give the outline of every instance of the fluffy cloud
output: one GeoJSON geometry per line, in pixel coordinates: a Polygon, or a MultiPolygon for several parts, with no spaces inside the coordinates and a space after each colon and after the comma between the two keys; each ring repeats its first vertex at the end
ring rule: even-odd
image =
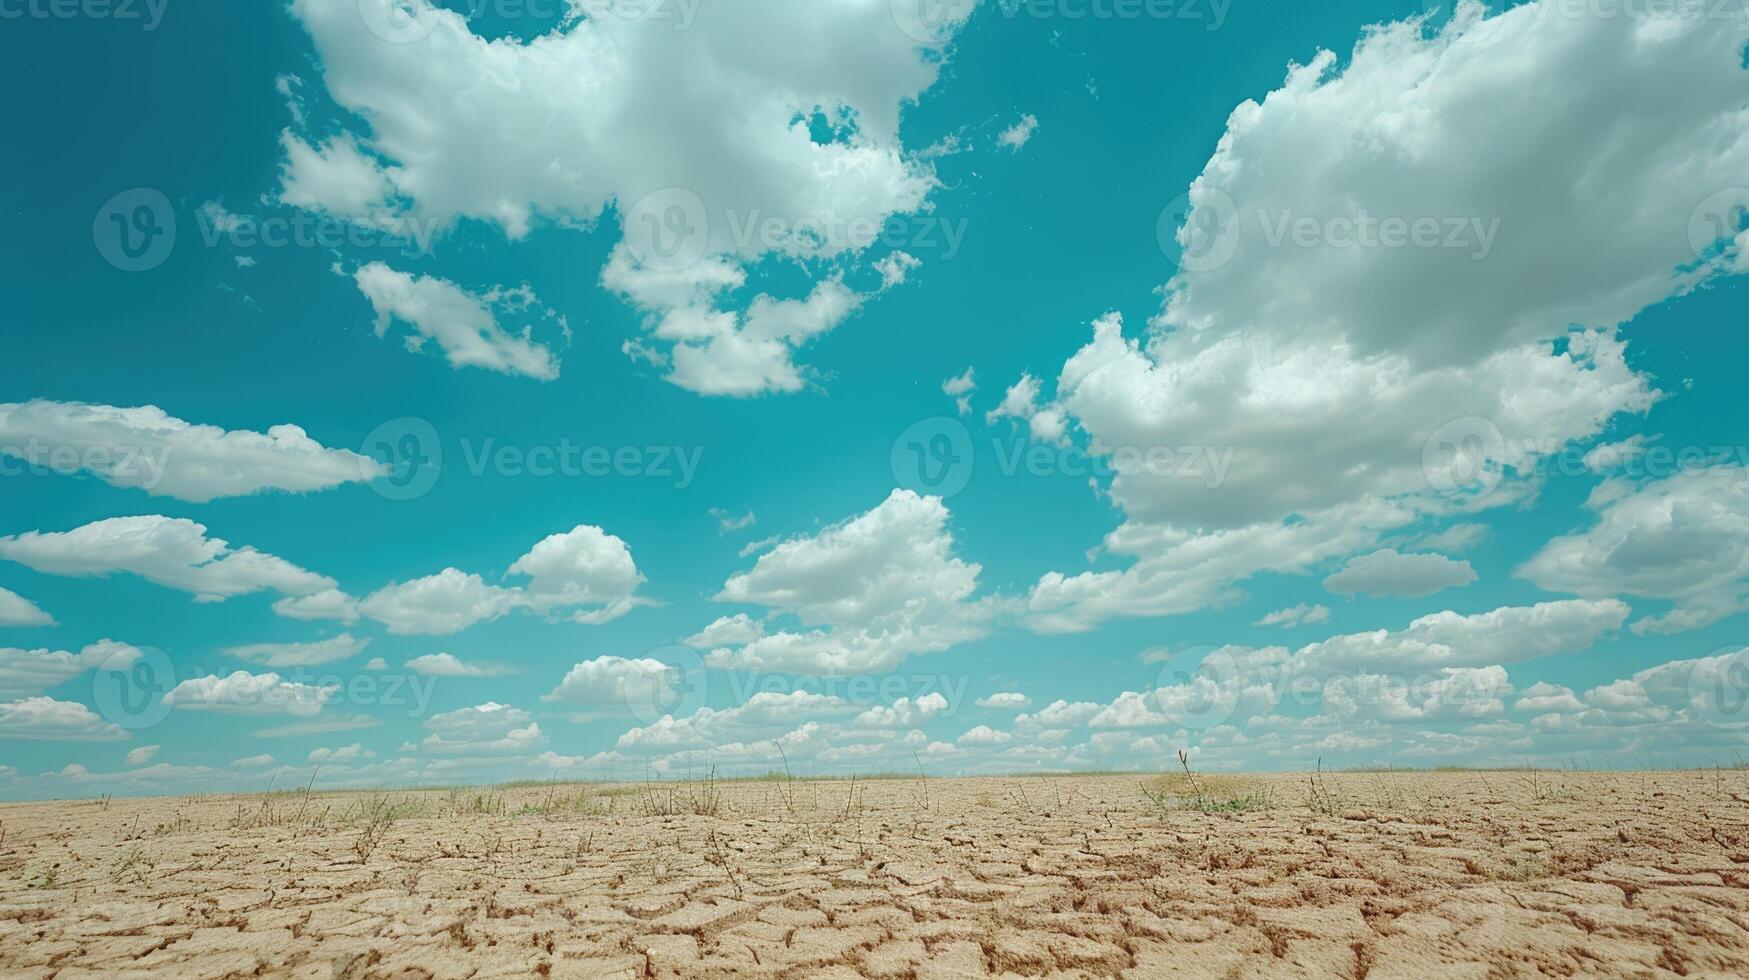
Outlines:
{"type": "Polygon", "coordinates": [[[27,694],[39,694],[67,681],[89,669],[121,670],[131,665],[141,652],[137,648],[106,639],[87,646],[77,654],[44,649],[30,650],[0,647],[0,696],[17,696],[27,694]]]}
{"type": "Polygon", "coordinates": [[[555,689],[542,697],[544,702],[596,707],[624,707],[634,704],[668,704],[676,685],[683,679],[678,669],[651,658],[630,659],[613,656],[605,656],[575,664],[555,689]]]}
{"type": "Polygon", "coordinates": [[[908,697],[901,697],[889,706],[870,707],[855,719],[855,724],[865,727],[886,728],[915,726],[947,710],[951,705],[941,693],[931,692],[913,700],[908,697]]]}
{"type": "Polygon", "coordinates": [[[1748,85],[1739,59],[1749,24],[1672,12],[1629,17],[1571,11],[1547,2],[1523,4],[1490,18],[1471,2],[1435,37],[1414,20],[1367,31],[1344,67],[1328,52],[1292,69],[1283,87],[1235,110],[1217,150],[1188,192],[1195,220],[1171,227],[1185,255],[1146,338],[1127,340],[1115,314],[1096,322],[1093,340],[1064,365],[1052,403],[1115,467],[1108,491],[1129,522],[1107,544],[1138,559],[1127,572],[1041,580],[1033,598],[1036,625],[1075,629],[1104,617],[1184,611],[1231,599],[1230,584],[1260,570],[1303,571],[1304,563],[1279,559],[1192,563],[1182,554],[1222,535],[1312,537],[1341,513],[1395,504],[1405,520],[1349,529],[1350,554],[1418,515],[1512,502],[1538,457],[1599,433],[1614,415],[1646,411],[1658,395],[1626,362],[1616,327],[1645,307],[1738,268],[1735,242],[1721,253],[1689,238],[1698,197],[1744,183],[1749,144],[1739,139],[1748,85]],[[1438,223],[1439,243],[1398,248],[1345,235],[1363,220],[1438,223]],[[1232,463],[1222,474],[1205,462],[1158,468],[1125,448],[1230,446],[1232,463]],[[1491,111],[1508,92],[1544,92],[1526,114],[1491,111]],[[1538,270],[1546,255],[1586,255],[1586,261],[1538,270]],[[1309,219],[1314,235],[1276,233],[1309,219]],[[1605,74],[1588,66],[1620,62],[1631,67],[1605,74]]]}
{"type": "Polygon", "coordinates": [[[976,700],[975,704],[980,707],[995,709],[1012,710],[1022,710],[1031,705],[1031,699],[1025,695],[1015,692],[998,692],[976,700]]]}
{"type": "Polygon", "coordinates": [[[725,709],[701,708],[685,719],[666,716],[649,725],[633,728],[618,738],[615,748],[627,752],[650,753],[706,746],[722,747],[747,741],[769,739],[802,722],[839,717],[854,713],[855,708],[839,697],[798,690],[786,693],[766,691],[755,693],[742,705],[725,709]]]}
{"type": "Polygon", "coordinates": [[[134,748],[127,753],[125,759],[126,764],[130,766],[142,766],[156,756],[160,749],[160,745],[146,745],[134,748]]]}
{"type": "Polygon", "coordinates": [[[376,333],[382,337],[396,320],[408,324],[413,330],[404,343],[410,351],[420,351],[429,340],[437,345],[453,368],[474,367],[550,381],[559,375],[558,361],[549,348],[532,340],[533,326],[524,326],[519,333],[510,333],[500,326],[499,315],[525,314],[537,304],[510,299],[527,294],[495,290],[483,295],[472,294],[446,279],[405,274],[376,261],[359,268],[353,278],[376,312],[376,333]]]}
{"type": "Polygon", "coordinates": [[[743,612],[731,616],[719,617],[702,630],[682,641],[685,645],[696,649],[707,650],[731,646],[741,646],[763,637],[765,633],[763,625],[743,612]]]}
{"type": "Polygon", "coordinates": [[[449,635],[479,623],[495,620],[520,607],[551,616],[564,615],[576,622],[590,625],[608,622],[650,602],[633,594],[644,579],[624,541],[593,526],[579,525],[570,532],[549,536],[510,566],[508,575],[529,577],[528,585],[497,586],[487,583],[481,576],[450,568],[431,576],[386,586],[358,603],[358,610],[398,634],[449,635]]]}
{"type": "Polygon", "coordinates": [[[363,614],[385,625],[391,633],[402,635],[445,635],[455,633],[482,622],[498,619],[523,602],[517,591],[487,584],[480,576],[448,568],[438,574],[402,583],[391,583],[361,601],[358,608],[363,614]]]}
{"type": "Polygon", "coordinates": [[[912,653],[937,651],[982,634],[990,612],[987,604],[971,600],[981,567],[953,556],[953,538],[947,528],[948,512],[939,499],[897,489],[877,508],[811,536],[786,541],[760,557],[752,570],[730,577],[716,600],[764,605],[797,618],[806,631],[785,630],[753,638],[737,648],[714,649],[706,659],[712,666],[811,673],[856,673],[888,669],[912,653]]]}
{"type": "Polygon", "coordinates": [[[143,489],[152,496],[167,496],[198,503],[274,489],[297,493],[322,490],[349,482],[365,481],[383,473],[382,466],[354,452],[323,447],[295,425],[276,425],[263,433],[187,423],[154,406],[123,408],[105,405],[35,400],[27,403],[0,404],[0,452],[64,474],[88,472],[112,486],[143,489]]]}
{"type": "Polygon", "coordinates": [[[57,625],[55,620],[34,603],[15,593],[4,588],[0,588],[0,627],[28,627],[57,625]]]}
{"type": "Polygon", "coordinates": [[[350,625],[358,619],[357,599],[337,589],[331,589],[304,596],[282,598],[274,603],[273,608],[278,615],[296,620],[336,620],[350,625]]]}
{"type": "Polygon", "coordinates": [[[315,686],[284,680],[276,672],[257,675],[237,670],[226,678],[212,675],[184,680],[164,696],[163,702],[178,709],[201,710],[248,715],[266,715],[285,714],[309,719],[320,713],[324,705],[339,693],[339,685],[315,686]]]}
{"type": "Polygon", "coordinates": [[[349,634],[344,634],[324,640],[304,643],[256,644],[228,648],[222,651],[225,655],[256,664],[273,668],[311,667],[347,659],[360,653],[369,643],[369,639],[356,639],[349,634]]]}
{"type": "Polygon", "coordinates": [[[1323,584],[1328,591],[1343,595],[1363,594],[1368,596],[1410,598],[1430,595],[1448,588],[1466,585],[1476,581],[1476,573],[1467,561],[1459,561],[1434,553],[1404,554],[1392,549],[1383,549],[1350,559],[1342,570],[1324,579],[1323,584]]]}
{"type": "Polygon", "coordinates": [[[54,741],[105,741],[127,738],[127,733],[119,727],[104,720],[84,705],[45,697],[30,697],[17,701],[0,703],[0,738],[54,741]]]}
{"type": "Polygon", "coordinates": [[[602,622],[629,611],[634,601],[633,593],[644,581],[625,542],[595,526],[581,525],[566,533],[553,535],[541,541],[509,568],[509,573],[531,579],[522,590],[532,607],[543,612],[566,607],[589,606],[600,608],[574,614],[581,622],[602,622]]]}
{"type": "Polygon", "coordinates": [[[1749,470],[1737,465],[1720,465],[1681,472],[1663,479],[1641,484],[1618,478],[1605,481],[1591,495],[1586,506],[1598,515],[1594,525],[1584,532],[1554,538],[1515,572],[1546,590],[1589,596],[1626,594],[1672,600],[1676,607],[1664,615],[1635,622],[1635,632],[1677,632],[1704,626],[1749,607],[1749,470]]]}
{"type": "Polygon", "coordinates": [[[426,721],[424,727],[431,733],[421,743],[426,750],[441,754],[496,753],[514,753],[540,748],[546,741],[538,725],[525,710],[493,702],[436,715],[426,721]]]}
{"type": "Polygon", "coordinates": [[[1328,620],[1330,609],[1322,604],[1311,604],[1301,603],[1294,606],[1274,611],[1265,615],[1254,625],[1289,627],[1321,623],[1328,620]]]}
{"type": "Polygon", "coordinates": [[[0,538],[0,557],[52,575],[105,577],[118,572],[132,573],[154,583],[196,594],[199,601],[215,601],[268,589],[290,596],[303,596],[335,588],[334,581],[247,546],[234,549],[223,539],[207,537],[207,527],[191,520],[153,515],[102,520],[65,532],[32,532],[0,538]]]}
{"type": "Polygon", "coordinates": [[[499,664],[467,663],[447,652],[424,655],[407,660],[405,664],[406,669],[423,676],[456,677],[484,677],[500,675],[508,671],[499,664]]]}
{"type": "MultiPolygon", "coordinates": [[[[917,40],[897,27],[888,0],[849,0],[828,4],[789,0],[731,9],[702,4],[684,31],[660,17],[581,17],[530,41],[478,37],[461,15],[415,0],[393,15],[386,0],[296,0],[291,7],[315,40],[329,92],[346,109],[370,121],[369,137],[347,134],[317,147],[289,138],[282,198],[299,206],[381,222],[381,215],[441,226],[466,217],[496,224],[514,240],[541,222],[589,225],[614,208],[622,240],[602,281],[648,314],[651,331],[668,352],[633,348],[671,365],[670,379],[698,391],[728,394],[797,390],[803,383],[789,356],[798,344],[841,321],[861,298],[825,277],[802,299],[754,296],[743,314],[720,305],[721,293],[744,282],[744,266],[770,253],[803,262],[863,253],[889,216],[920,211],[935,180],[923,161],[905,152],[898,135],[899,111],[933,83],[942,59],[922,57],[917,40]],[[408,39],[386,44],[372,28],[408,39]]],[[[944,42],[970,13],[970,5],[955,5],[938,29],[944,42]]]]}

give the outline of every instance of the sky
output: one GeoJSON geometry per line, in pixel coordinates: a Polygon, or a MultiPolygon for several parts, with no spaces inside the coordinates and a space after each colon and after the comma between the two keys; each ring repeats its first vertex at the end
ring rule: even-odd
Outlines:
{"type": "Polygon", "coordinates": [[[1749,406],[1740,396],[1749,259],[1749,15],[1740,4],[1545,0],[1514,5],[1216,0],[305,0],[259,4],[0,1],[4,358],[0,360],[0,799],[513,781],[721,776],[1161,770],[1186,755],[1209,770],[1372,766],[1700,766],[1739,761],[1749,723],[1749,406]]]}

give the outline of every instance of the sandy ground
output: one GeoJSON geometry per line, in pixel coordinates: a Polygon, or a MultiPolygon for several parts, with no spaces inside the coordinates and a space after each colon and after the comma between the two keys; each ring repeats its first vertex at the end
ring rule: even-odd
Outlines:
{"type": "Polygon", "coordinates": [[[0,976],[13,977],[148,974],[183,977],[742,976],[872,977],[1087,976],[1749,976],[1749,772],[1681,773],[1413,773],[1171,778],[1126,776],[681,784],[44,803],[0,806],[0,976]]]}

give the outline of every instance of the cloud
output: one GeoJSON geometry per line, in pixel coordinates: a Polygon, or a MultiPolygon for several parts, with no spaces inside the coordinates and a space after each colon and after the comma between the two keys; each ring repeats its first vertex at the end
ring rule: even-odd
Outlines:
{"type": "Polygon", "coordinates": [[[256,644],[227,648],[222,651],[227,656],[272,668],[310,667],[341,661],[357,655],[370,643],[369,639],[355,639],[349,634],[344,633],[329,639],[304,643],[256,644]]]}
{"type": "Polygon", "coordinates": [[[465,662],[447,652],[417,656],[406,661],[405,668],[415,673],[426,676],[459,677],[482,677],[497,676],[508,673],[508,669],[498,664],[465,662]]]}
{"type": "Polygon", "coordinates": [[[310,718],[320,713],[324,705],[341,692],[338,685],[316,686],[284,680],[276,673],[256,675],[237,670],[226,678],[212,675],[184,680],[163,697],[163,703],[177,709],[202,710],[245,715],[267,715],[284,714],[302,718],[310,718]]]}
{"type": "Polygon", "coordinates": [[[126,754],[125,763],[130,766],[140,766],[150,761],[160,750],[160,745],[147,745],[134,748],[126,754]]]}
{"type": "Polygon", "coordinates": [[[287,618],[308,621],[317,620],[334,620],[350,625],[358,620],[357,599],[337,589],[329,589],[324,591],[303,596],[282,598],[273,604],[274,613],[287,618]]]}
{"type": "Polygon", "coordinates": [[[40,694],[72,679],[89,669],[123,670],[133,663],[141,653],[137,648],[109,640],[103,640],[87,646],[77,654],[45,649],[26,650],[14,648],[0,648],[0,698],[40,694]]]}
{"type": "Polygon", "coordinates": [[[167,496],[196,503],[275,490],[299,493],[323,490],[346,483],[367,481],[386,472],[380,464],[349,450],[325,448],[295,425],[276,425],[263,433],[187,423],[154,406],[127,408],[92,404],[35,400],[24,403],[0,404],[0,452],[67,475],[87,472],[113,486],[144,489],[151,496],[167,496]]]}
{"type": "Polygon", "coordinates": [[[980,707],[1007,710],[1021,710],[1031,705],[1031,699],[1023,694],[1012,692],[997,692],[977,700],[975,704],[980,707]]]}
{"type": "Polygon", "coordinates": [[[723,508],[713,507],[709,512],[711,517],[717,521],[720,536],[743,530],[756,524],[756,517],[750,509],[745,515],[737,517],[723,508]]]}
{"type": "Polygon", "coordinates": [[[1749,470],[1737,465],[1719,465],[1683,471],[1663,479],[1638,484],[1621,478],[1608,479],[1595,489],[1585,505],[1598,516],[1586,531],[1554,538],[1513,573],[1547,590],[1589,596],[1625,594],[1671,600],[1676,606],[1664,615],[1640,620],[1632,626],[1636,632],[1673,633],[1704,626],[1749,607],[1749,470]]]}
{"type": "Polygon", "coordinates": [[[855,708],[839,697],[798,690],[789,692],[759,691],[741,705],[725,709],[701,708],[686,718],[666,716],[651,724],[631,729],[619,737],[615,747],[622,751],[645,753],[672,751],[679,748],[713,746],[721,749],[736,743],[769,739],[805,721],[815,721],[854,714],[855,708]]]}
{"type": "Polygon", "coordinates": [[[375,753],[367,750],[358,742],[338,748],[318,748],[310,752],[306,761],[313,764],[344,764],[374,757],[375,753]]]}
{"type": "Polygon", "coordinates": [[[57,625],[55,620],[34,603],[7,589],[0,588],[0,627],[32,627],[57,625]]]}
{"type": "Polygon", "coordinates": [[[970,395],[976,390],[975,367],[968,367],[962,374],[948,379],[942,385],[943,393],[955,399],[958,413],[963,416],[971,413],[970,395]]]}
{"type": "Polygon", "coordinates": [[[449,635],[477,624],[500,618],[525,601],[517,591],[487,584],[480,576],[448,568],[438,574],[402,583],[391,583],[361,601],[358,608],[363,614],[387,626],[390,633],[401,635],[449,635]]]}
{"type": "Polygon", "coordinates": [[[915,726],[949,709],[950,705],[944,696],[935,691],[913,700],[908,697],[901,697],[889,706],[877,706],[867,709],[855,719],[855,724],[865,727],[886,728],[915,726]]]}
{"type": "Polygon", "coordinates": [[[1038,121],[1035,115],[1026,114],[998,135],[997,140],[998,144],[1011,150],[1017,152],[1027,144],[1038,129],[1038,121]]]}
{"type": "Polygon", "coordinates": [[[747,640],[735,649],[717,648],[706,657],[711,666],[740,669],[859,673],[889,669],[909,654],[938,651],[983,634],[991,612],[986,604],[972,600],[981,567],[954,557],[947,510],[940,500],[897,489],[878,507],[811,536],[788,540],[761,556],[752,570],[731,576],[715,600],[763,605],[794,617],[804,631],[786,629],[747,640]]]}
{"type": "Polygon", "coordinates": [[[731,616],[719,617],[699,632],[683,640],[683,644],[694,649],[705,650],[745,645],[765,636],[763,624],[744,613],[738,613],[731,616]]]}
{"type": "Polygon", "coordinates": [[[1472,2],[1433,38],[1417,19],[1367,30],[1344,65],[1328,52],[1290,70],[1284,86],[1235,110],[1216,151],[1190,189],[1186,210],[1167,210],[1168,244],[1185,254],[1145,338],[1127,339],[1116,313],[1097,320],[1092,341],[1065,363],[1050,402],[1039,392],[1036,412],[1056,408],[1115,469],[1107,491],[1127,522],[1107,545],[1128,546],[1136,564],[1123,572],[1044,577],[1030,600],[1041,628],[1080,628],[1114,615],[1154,615],[1205,608],[1234,598],[1231,585],[1261,570],[1302,572],[1300,560],[1206,560],[1187,572],[1187,556],[1219,533],[1306,538],[1337,515],[1396,507],[1404,520],[1350,528],[1347,553],[1377,546],[1379,533],[1408,526],[1416,518],[1522,500],[1537,459],[1600,433],[1615,415],[1645,412],[1660,396],[1628,363],[1616,327],[1644,308],[1738,269],[1737,243],[1698,251],[1688,238],[1699,197],[1738,185],[1749,166],[1749,143],[1736,138],[1748,85],[1739,59],[1749,25],[1682,14],[1565,16],[1548,2],[1523,4],[1489,18],[1472,2]],[[1387,218],[1438,222],[1441,241],[1397,248],[1328,233],[1387,218]],[[1229,451],[1171,466],[1148,466],[1147,448],[1202,446],[1229,451]],[[1528,114],[1491,112],[1509,92],[1545,92],[1528,114]],[[1587,260],[1531,274],[1546,255],[1585,255],[1587,260]],[[1643,112],[1646,98],[1669,100],[1671,112],[1643,112]],[[1631,61],[1622,73],[1599,73],[1588,66],[1631,61]],[[1309,218],[1313,234],[1276,233],[1309,218]],[[1463,480],[1472,463],[1484,480],[1463,480]]]}
{"type": "Polygon", "coordinates": [[[1570,688],[1545,682],[1540,682],[1521,691],[1513,706],[1514,710],[1533,712],[1575,712],[1583,710],[1584,706],[1578,699],[1570,688]]]}
{"type": "Polygon", "coordinates": [[[1261,626],[1280,626],[1284,628],[1322,623],[1328,620],[1330,611],[1328,607],[1321,604],[1311,604],[1301,603],[1294,606],[1277,610],[1267,614],[1254,624],[1261,626]]]}
{"type": "MultiPolygon", "coordinates": [[[[702,4],[684,31],[662,18],[579,17],[532,40],[478,37],[462,15],[416,0],[392,14],[383,0],[296,0],[291,8],[314,40],[329,92],[342,108],[369,122],[369,135],[347,133],[319,147],[288,139],[283,198],[300,206],[342,215],[387,215],[445,227],[464,217],[495,224],[513,241],[540,224],[589,226],[613,211],[622,237],[602,281],[645,313],[657,348],[641,343],[632,349],[670,366],[668,379],[697,392],[740,395],[801,389],[802,377],[789,355],[811,336],[834,326],[859,299],[827,275],[802,299],[753,296],[744,315],[717,303],[726,284],[744,282],[743,267],[771,254],[800,264],[864,254],[888,217],[920,211],[936,181],[925,160],[907,152],[899,137],[899,113],[933,83],[944,59],[921,56],[919,42],[896,26],[888,0],[849,0],[829,5],[793,0],[728,11],[702,4]],[[411,43],[383,43],[372,26],[414,37],[411,43]],[[684,280],[665,289],[628,281],[638,276],[684,280]]],[[[936,35],[945,43],[971,13],[957,4],[936,35]]]]}
{"type": "Polygon", "coordinates": [[[1433,553],[1405,554],[1387,548],[1349,560],[1342,570],[1323,579],[1323,587],[1333,593],[1350,596],[1362,594],[1374,597],[1414,598],[1433,594],[1448,588],[1468,585],[1476,580],[1476,574],[1469,563],[1433,553]]]}
{"type": "Polygon", "coordinates": [[[435,715],[426,721],[424,727],[431,733],[421,743],[427,751],[443,754],[485,753],[492,754],[529,751],[544,745],[547,741],[527,711],[494,702],[435,715]]]}
{"type": "Polygon", "coordinates": [[[206,537],[207,527],[191,520],[153,515],[105,519],[65,532],[32,532],[0,538],[0,557],[51,575],[104,577],[119,572],[132,573],[154,583],[195,594],[200,601],[221,601],[230,597],[266,590],[296,597],[333,589],[334,581],[247,546],[235,549],[222,539],[206,537]]]}
{"type": "Polygon", "coordinates": [[[53,741],[102,741],[123,739],[129,736],[123,729],[104,720],[84,705],[45,697],[29,697],[18,701],[0,702],[0,738],[53,741]]]}
{"type": "Polygon", "coordinates": [[[956,741],[961,745],[984,746],[1002,745],[1012,740],[1013,736],[1008,733],[994,730],[984,725],[979,725],[969,730],[960,736],[956,741]]]}
{"type": "Polygon", "coordinates": [[[453,368],[473,367],[549,381],[559,376],[559,362],[548,347],[532,340],[533,328],[525,325],[519,333],[508,332],[500,326],[499,316],[527,312],[527,305],[507,304],[506,293],[498,289],[479,296],[441,278],[411,275],[392,269],[381,262],[372,262],[358,269],[353,279],[376,313],[376,333],[382,337],[394,321],[406,322],[413,330],[404,343],[410,351],[420,351],[428,340],[437,344],[453,368]]]}
{"type": "Polygon", "coordinates": [[[567,607],[588,606],[601,608],[576,614],[582,622],[601,622],[618,616],[632,607],[634,591],[645,581],[624,541],[594,526],[581,524],[568,533],[548,536],[510,567],[509,574],[528,576],[531,581],[521,590],[533,609],[544,612],[567,607]]]}
{"type": "Polygon", "coordinates": [[[667,704],[683,677],[679,669],[652,658],[627,659],[615,656],[604,656],[575,664],[555,689],[542,697],[543,702],[595,707],[624,707],[634,704],[667,704]]]}
{"type": "Polygon", "coordinates": [[[274,765],[276,761],[272,755],[266,754],[261,754],[237,759],[230,763],[231,768],[247,769],[252,768],[261,768],[274,765]]]}
{"type": "Polygon", "coordinates": [[[645,581],[624,541],[592,525],[579,525],[570,532],[548,536],[513,564],[506,574],[530,578],[526,585],[499,586],[488,584],[481,576],[450,568],[431,576],[386,586],[358,603],[359,612],[388,626],[391,633],[410,635],[450,635],[479,623],[495,620],[519,608],[588,625],[606,623],[652,601],[635,596],[635,589],[645,581]]]}

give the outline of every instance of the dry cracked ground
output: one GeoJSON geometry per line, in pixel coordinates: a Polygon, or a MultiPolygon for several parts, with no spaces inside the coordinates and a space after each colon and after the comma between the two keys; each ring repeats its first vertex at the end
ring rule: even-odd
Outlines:
{"type": "Polygon", "coordinates": [[[1117,776],[536,786],[470,791],[323,793],[20,804],[0,807],[0,976],[69,978],[91,975],[377,977],[893,977],[1073,976],[1270,977],[1746,976],[1749,965],[1749,773],[1728,770],[1678,773],[1411,773],[1174,777],[1117,776]]]}

